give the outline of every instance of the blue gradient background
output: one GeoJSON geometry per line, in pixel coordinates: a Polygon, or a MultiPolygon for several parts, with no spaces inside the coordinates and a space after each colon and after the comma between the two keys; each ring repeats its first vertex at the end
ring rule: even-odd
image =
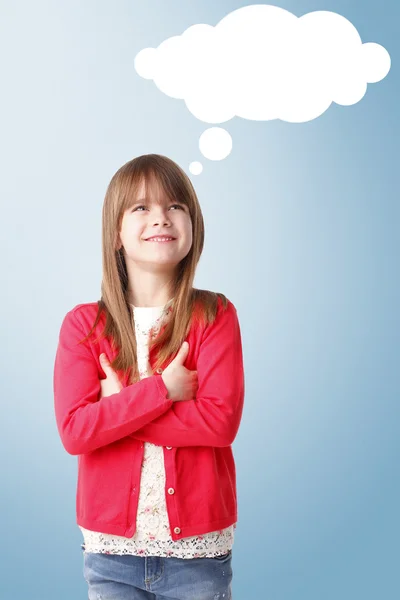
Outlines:
{"type": "Polygon", "coordinates": [[[134,57],[141,48],[154,45],[198,22],[215,24],[227,13],[244,5],[240,2],[128,1],[6,2],[0,3],[1,107],[2,317],[1,438],[1,600],[68,600],[88,597],[82,570],[81,534],[75,522],[76,458],[66,454],[58,435],[53,411],[52,376],[60,324],[66,312],[79,303],[100,298],[101,264],[101,209],[107,184],[118,167],[138,154],[154,152],[168,155],[188,171],[190,161],[202,160],[204,172],[192,177],[204,212],[207,239],[194,285],[225,293],[237,307],[242,333],[246,375],[246,397],[242,425],[234,445],[238,478],[239,516],[233,559],[235,600],[393,600],[399,597],[399,294],[398,271],[399,243],[398,163],[399,115],[399,2],[304,1],[275,3],[299,16],[313,10],[332,10],[352,21],[363,40],[381,43],[391,55],[392,69],[383,81],[369,86],[363,101],[351,107],[333,106],[317,120],[304,124],[234,120],[225,124],[233,139],[232,155],[219,163],[205,160],[198,151],[198,138],[207,125],[194,119],[182,102],[169,98],[134,72],[134,57]]]}

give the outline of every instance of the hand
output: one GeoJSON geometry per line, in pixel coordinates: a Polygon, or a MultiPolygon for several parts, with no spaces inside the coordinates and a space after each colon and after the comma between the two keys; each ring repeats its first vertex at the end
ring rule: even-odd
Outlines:
{"type": "Polygon", "coordinates": [[[100,354],[100,363],[102,368],[106,375],[106,379],[100,380],[101,390],[101,394],[100,399],[117,393],[122,390],[123,386],[119,380],[117,373],[112,368],[105,354],[100,354]]]}
{"type": "MultiPolygon", "coordinates": [[[[168,391],[168,397],[175,401],[182,401],[195,398],[198,387],[197,371],[190,371],[182,364],[186,359],[189,347],[188,343],[184,342],[181,347],[176,356],[164,371],[162,377],[168,391]]],[[[100,363],[106,375],[106,379],[100,380],[101,390],[100,399],[119,392],[123,387],[116,372],[112,368],[105,354],[100,354],[100,363]]]]}
{"type": "Polygon", "coordinates": [[[189,348],[189,344],[185,341],[181,346],[176,356],[166,368],[163,372],[161,376],[168,390],[168,397],[175,401],[181,401],[193,399],[195,398],[198,387],[197,371],[191,371],[184,367],[183,364],[187,356],[189,348]]]}

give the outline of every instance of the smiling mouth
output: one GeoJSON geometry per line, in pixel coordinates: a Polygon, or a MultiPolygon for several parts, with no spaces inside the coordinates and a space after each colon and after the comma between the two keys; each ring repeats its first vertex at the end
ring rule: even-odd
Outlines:
{"type": "Polygon", "coordinates": [[[174,238],[154,238],[145,240],[145,241],[152,242],[163,243],[175,241],[177,240],[174,238]]]}

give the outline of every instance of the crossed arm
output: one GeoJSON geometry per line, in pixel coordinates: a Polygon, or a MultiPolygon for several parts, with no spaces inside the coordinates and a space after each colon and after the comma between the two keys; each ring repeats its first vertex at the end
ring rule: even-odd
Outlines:
{"type": "Polygon", "coordinates": [[[159,445],[176,446],[211,446],[218,447],[231,445],[236,437],[242,415],[244,396],[244,375],[241,334],[235,307],[230,303],[225,313],[218,314],[216,321],[207,328],[203,337],[196,367],[199,387],[195,399],[186,401],[175,402],[166,412],[132,433],[132,437],[159,445]]]}
{"type": "Polygon", "coordinates": [[[103,398],[99,403],[100,383],[97,364],[89,343],[78,344],[85,334],[76,309],[69,312],[62,323],[54,368],[54,404],[58,430],[65,449],[71,454],[84,454],[129,435],[143,441],[148,441],[158,445],[183,446],[229,446],[237,434],[242,414],[244,397],[244,376],[241,335],[236,308],[229,301],[226,311],[219,307],[215,321],[206,327],[201,342],[197,364],[198,388],[195,399],[177,402],[167,398],[168,391],[160,375],[152,375],[124,388],[119,392],[103,398]]]}

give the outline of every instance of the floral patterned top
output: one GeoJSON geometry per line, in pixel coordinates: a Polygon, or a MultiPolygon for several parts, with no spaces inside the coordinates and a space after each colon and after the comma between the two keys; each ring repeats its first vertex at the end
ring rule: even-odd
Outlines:
{"type": "MultiPolygon", "coordinates": [[[[236,523],[224,529],[197,536],[189,537],[174,541],[171,537],[165,497],[165,477],[163,447],[145,441],[141,477],[137,517],[137,530],[131,538],[88,530],[80,526],[84,539],[82,549],[87,552],[114,554],[127,554],[145,556],[156,556],[186,558],[212,557],[228,553],[233,545],[236,523]]],[[[149,377],[148,365],[148,345],[150,334],[154,339],[160,326],[169,317],[173,298],[164,305],[159,307],[136,307],[132,305],[134,328],[137,344],[137,355],[140,378],[149,377]]]]}

